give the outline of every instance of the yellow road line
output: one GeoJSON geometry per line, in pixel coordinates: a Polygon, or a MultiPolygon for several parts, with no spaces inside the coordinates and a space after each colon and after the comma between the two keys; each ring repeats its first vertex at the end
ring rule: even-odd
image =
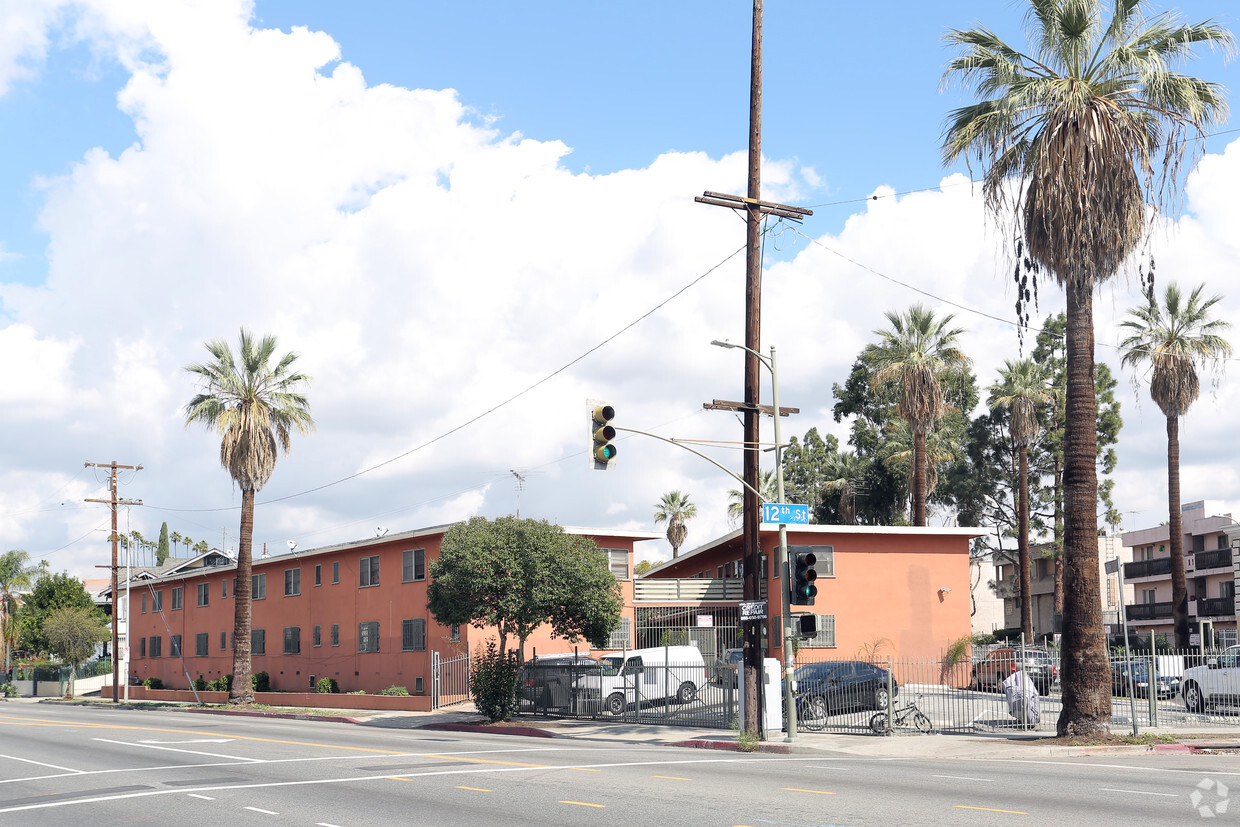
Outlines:
{"type": "Polygon", "coordinates": [[[833,795],[837,793],[825,791],[796,788],[781,788],[782,790],[787,791],[801,792],[826,795],[833,795]]]}
{"type": "Polygon", "coordinates": [[[599,808],[605,808],[606,805],[591,803],[572,801],[566,800],[561,800],[559,803],[599,808]]]}
{"type": "Polygon", "coordinates": [[[488,792],[492,792],[492,790],[483,788],[479,788],[467,786],[457,786],[458,789],[468,790],[473,791],[488,792]]]}
{"type": "Polygon", "coordinates": [[[670,780],[677,780],[690,781],[693,779],[682,777],[665,776],[659,775],[654,775],[653,778],[665,779],[670,780]]]}
{"type": "Polygon", "coordinates": [[[431,754],[418,754],[417,757],[434,758],[445,760],[461,761],[475,763],[494,764],[537,768],[560,769],[565,768],[552,765],[548,765],[476,758],[465,756],[455,756],[431,754]]]}
{"type": "Polygon", "coordinates": [[[569,769],[572,769],[578,771],[597,772],[601,772],[601,770],[596,768],[573,767],[569,769]]]}
{"type": "Polygon", "coordinates": [[[1028,815],[1029,813],[1021,811],[1015,811],[1000,809],[981,807],[977,807],[962,805],[953,805],[957,808],[976,810],[1014,814],[1028,815]]]}

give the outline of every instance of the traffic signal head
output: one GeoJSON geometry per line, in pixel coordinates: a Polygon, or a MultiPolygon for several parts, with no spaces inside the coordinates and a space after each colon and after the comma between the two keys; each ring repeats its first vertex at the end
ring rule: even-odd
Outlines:
{"type": "Polygon", "coordinates": [[[591,429],[593,441],[592,454],[595,470],[606,470],[614,466],[614,462],[617,455],[617,449],[615,444],[616,430],[614,426],[610,424],[615,415],[614,409],[609,403],[591,405],[591,429]]]}
{"type": "Polygon", "coordinates": [[[813,638],[817,636],[818,630],[818,616],[815,614],[803,614],[798,617],[798,636],[802,638],[813,638]]]}
{"type": "Polygon", "coordinates": [[[789,548],[790,556],[790,605],[814,605],[817,592],[816,581],[817,577],[816,568],[816,557],[811,546],[793,546],[789,548]]]}

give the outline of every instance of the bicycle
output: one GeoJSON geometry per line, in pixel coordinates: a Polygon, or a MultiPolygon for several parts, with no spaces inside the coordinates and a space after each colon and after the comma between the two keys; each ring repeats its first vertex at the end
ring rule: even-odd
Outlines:
{"type": "Polygon", "coordinates": [[[876,713],[870,720],[870,727],[877,734],[890,734],[894,727],[912,726],[922,733],[930,733],[933,729],[932,721],[919,709],[917,704],[925,696],[919,694],[916,699],[899,709],[892,710],[890,724],[887,713],[883,711],[876,713]],[[907,723],[911,717],[912,723],[907,723]]]}

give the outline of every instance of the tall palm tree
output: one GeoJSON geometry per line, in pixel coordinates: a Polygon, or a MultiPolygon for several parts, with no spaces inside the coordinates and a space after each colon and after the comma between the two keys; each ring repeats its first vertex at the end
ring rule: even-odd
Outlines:
{"type": "Polygon", "coordinates": [[[1204,284],[1197,286],[1185,300],[1178,286],[1173,282],[1166,287],[1162,306],[1151,294],[1148,306],[1130,309],[1121,325],[1129,335],[1120,343],[1124,354],[1122,364],[1136,368],[1150,366],[1150,395],[1166,417],[1168,472],[1168,493],[1173,619],[1177,648],[1189,649],[1189,621],[1187,609],[1187,590],[1181,516],[1179,460],[1179,420],[1198,397],[1200,389],[1196,366],[1219,363],[1232,355],[1231,345],[1221,334],[1231,326],[1228,321],[1210,318],[1210,310],[1221,300],[1220,296],[1203,298],[1204,284]]]}
{"type": "Polygon", "coordinates": [[[1000,382],[991,387],[989,403],[991,409],[1005,408],[1009,410],[1009,434],[1017,450],[1018,459],[1017,480],[1017,528],[1019,596],[1021,603],[1021,629],[1027,641],[1033,641],[1033,626],[1029,539],[1029,472],[1028,449],[1040,432],[1039,409],[1055,400],[1055,395],[1048,377],[1042,367],[1031,359],[1016,360],[1007,360],[1000,372],[1000,382]]]}
{"type": "Polygon", "coordinates": [[[937,319],[933,311],[917,303],[904,314],[891,311],[885,313],[891,328],[874,331],[881,341],[867,345],[860,358],[872,372],[876,384],[894,383],[898,389],[897,413],[909,425],[914,437],[912,486],[913,522],[915,526],[925,526],[927,489],[925,438],[928,431],[946,410],[939,377],[947,371],[966,366],[970,362],[957,347],[957,340],[965,329],[949,327],[954,317],[951,313],[937,319]]]}
{"type": "Polygon", "coordinates": [[[14,549],[0,554],[0,633],[0,643],[3,647],[3,658],[0,662],[6,674],[9,669],[10,649],[15,643],[15,632],[20,632],[16,621],[17,592],[30,589],[43,571],[40,567],[30,565],[30,559],[26,550],[14,549]]]}
{"type": "Polygon", "coordinates": [[[696,505],[691,502],[688,494],[675,489],[664,494],[659,503],[656,504],[654,517],[656,524],[668,522],[666,536],[672,547],[673,559],[677,558],[679,549],[683,544],[687,535],[687,529],[685,521],[696,516],[696,505]]]}
{"type": "Polygon", "coordinates": [[[1012,221],[1012,236],[1021,240],[1016,257],[1049,271],[1066,292],[1066,393],[1064,461],[1066,593],[1064,611],[1063,704],[1057,726],[1059,735],[1103,733],[1110,718],[1109,667],[1100,607],[1097,547],[1093,292],[1138,249],[1148,230],[1147,200],[1157,206],[1173,202],[1180,189],[1186,148],[1200,143],[1188,139],[1226,115],[1225,90],[1216,84],[1181,74],[1172,68],[1202,44],[1232,49],[1233,39],[1227,29],[1211,21],[1185,26],[1175,13],[1148,15],[1149,0],[1028,0],[1029,53],[1022,52],[985,27],[949,31],[945,40],[961,50],[945,72],[945,80],[958,78],[982,99],[951,113],[945,126],[944,159],[949,163],[963,157],[985,166],[984,195],[993,215],[1001,222],[1012,221]]]}
{"type": "Polygon", "coordinates": [[[828,458],[825,469],[826,479],[824,483],[824,490],[838,495],[838,512],[845,525],[856,525],[855,499],[858,486],[865,474],[866,462],[854,452],[833,452],[828,458]]]}
{"type": "MultiPolygon", "coordinates": [[[[764,503],[777,501],[777,481],[775,472],[760,468],[758,485],[759,499],[764,503]]],[[[728,510],[729,521],[733,524],[739,522],[743,515],[743,491],[739,489],[728,490],[729,501],[728,510]]]]}
{"type": "MultiPolygon", "coordinates": [[[[883,430],[884,441],[879,452],[883,465],[901,471],[906,475],[908,492],[911,498],[917,439],[908,423],[902,420],[891,420],[883,430]]],[[[924,446],[923,450],[926,496],[929,501],[939,482],[939,467],[953,460],[957,454],[957,449],[942,428],[931,427],[924,436],[924,446]]]]}
{"type": "Polygon", "coordinates": [[[307,399],[299,391],[311,378],[291,370],[298,354],[288,352],[272,364],[278,343],[274,335],[256,339],[242,327],[236,357],[227,342],[217,339],[205,343],[213,361],[185,367],[203,386],[185,407],[186,425],[201,424],[222,434],[220,461],[241,490],[242,498],[235,592],[233,684],[229,696],[233,703],[252,703],[254,696],[251,680],[251,583],[253,518],[255,493],[271,478],[280,452],[289,452],[292,428],[305,435],[315,427],[307,399]]]}
{"type": "Polygon", "coordinates": [[[181,534],[177,531],[173,531],[170,535],[170,539],[173,545],[174,549],[174,556],[183,538],[181,534]]]}

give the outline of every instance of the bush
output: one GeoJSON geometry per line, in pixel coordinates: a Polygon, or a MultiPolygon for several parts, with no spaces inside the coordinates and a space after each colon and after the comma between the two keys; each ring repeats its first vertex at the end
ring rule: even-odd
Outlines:
{"type": "Polygon", "coordinates": [[[207,682],[206,687],[207,691],[217,691],[230,692],[233,678],[232,674],[227,674],[211,681],[207,682]]]}
{"type": "Polygon", "coordinates": [[[201,674],[193,681],[192,686],[195,691],[205,691],[209,686],[201,674]]]}
{"type": "Polygon", "coordinates": [[[361,689],[357,690],[351,691],[345,694],[354,695],[364,695],[366,694],[365,690],[359,690],[361,689]]]}
{"type": "Polygon", "coordinates": [[[251,677],[252,681],[252,686],[255,692],[270,692],[270,678],[268,672],[262,671],[257,673],[253,673],[251,677]]]}
{"type": "Polygon", "coordinates": [[[507,721],[517,712],[519,704],[517,693],[519,670],[516,653],[498,651],[495,639],[488,639],[485,650],[476,653],[470,681],[470,690],[477,710],[491,721],[507,721]]]}
{"type": "Polygon", "coordinates": [[[326,677],[318,679],[316,686],[316,692],[325,694],[332,693],[339,693],[339,688],[338,683],[334,678],[326,677]]]}
{"type": "Polygon", "coordinates": [[[6,698],[16,697],[18,693],[15,685],[7,682],[0,685],[0,695],[6,698]]]}
{"type": "Polygon", "coordinates": [[[381,691],[380,694],[388,696],[409,696],[409,693],[406,687],[400,686],[391,686],[381,691]]]}
{"type": "Polygon", "coordinates": [[[142,683],[143,686],[150,689],[164,689],[163,684],[161,679],[154,677],[147,677],[142,683]]]}

